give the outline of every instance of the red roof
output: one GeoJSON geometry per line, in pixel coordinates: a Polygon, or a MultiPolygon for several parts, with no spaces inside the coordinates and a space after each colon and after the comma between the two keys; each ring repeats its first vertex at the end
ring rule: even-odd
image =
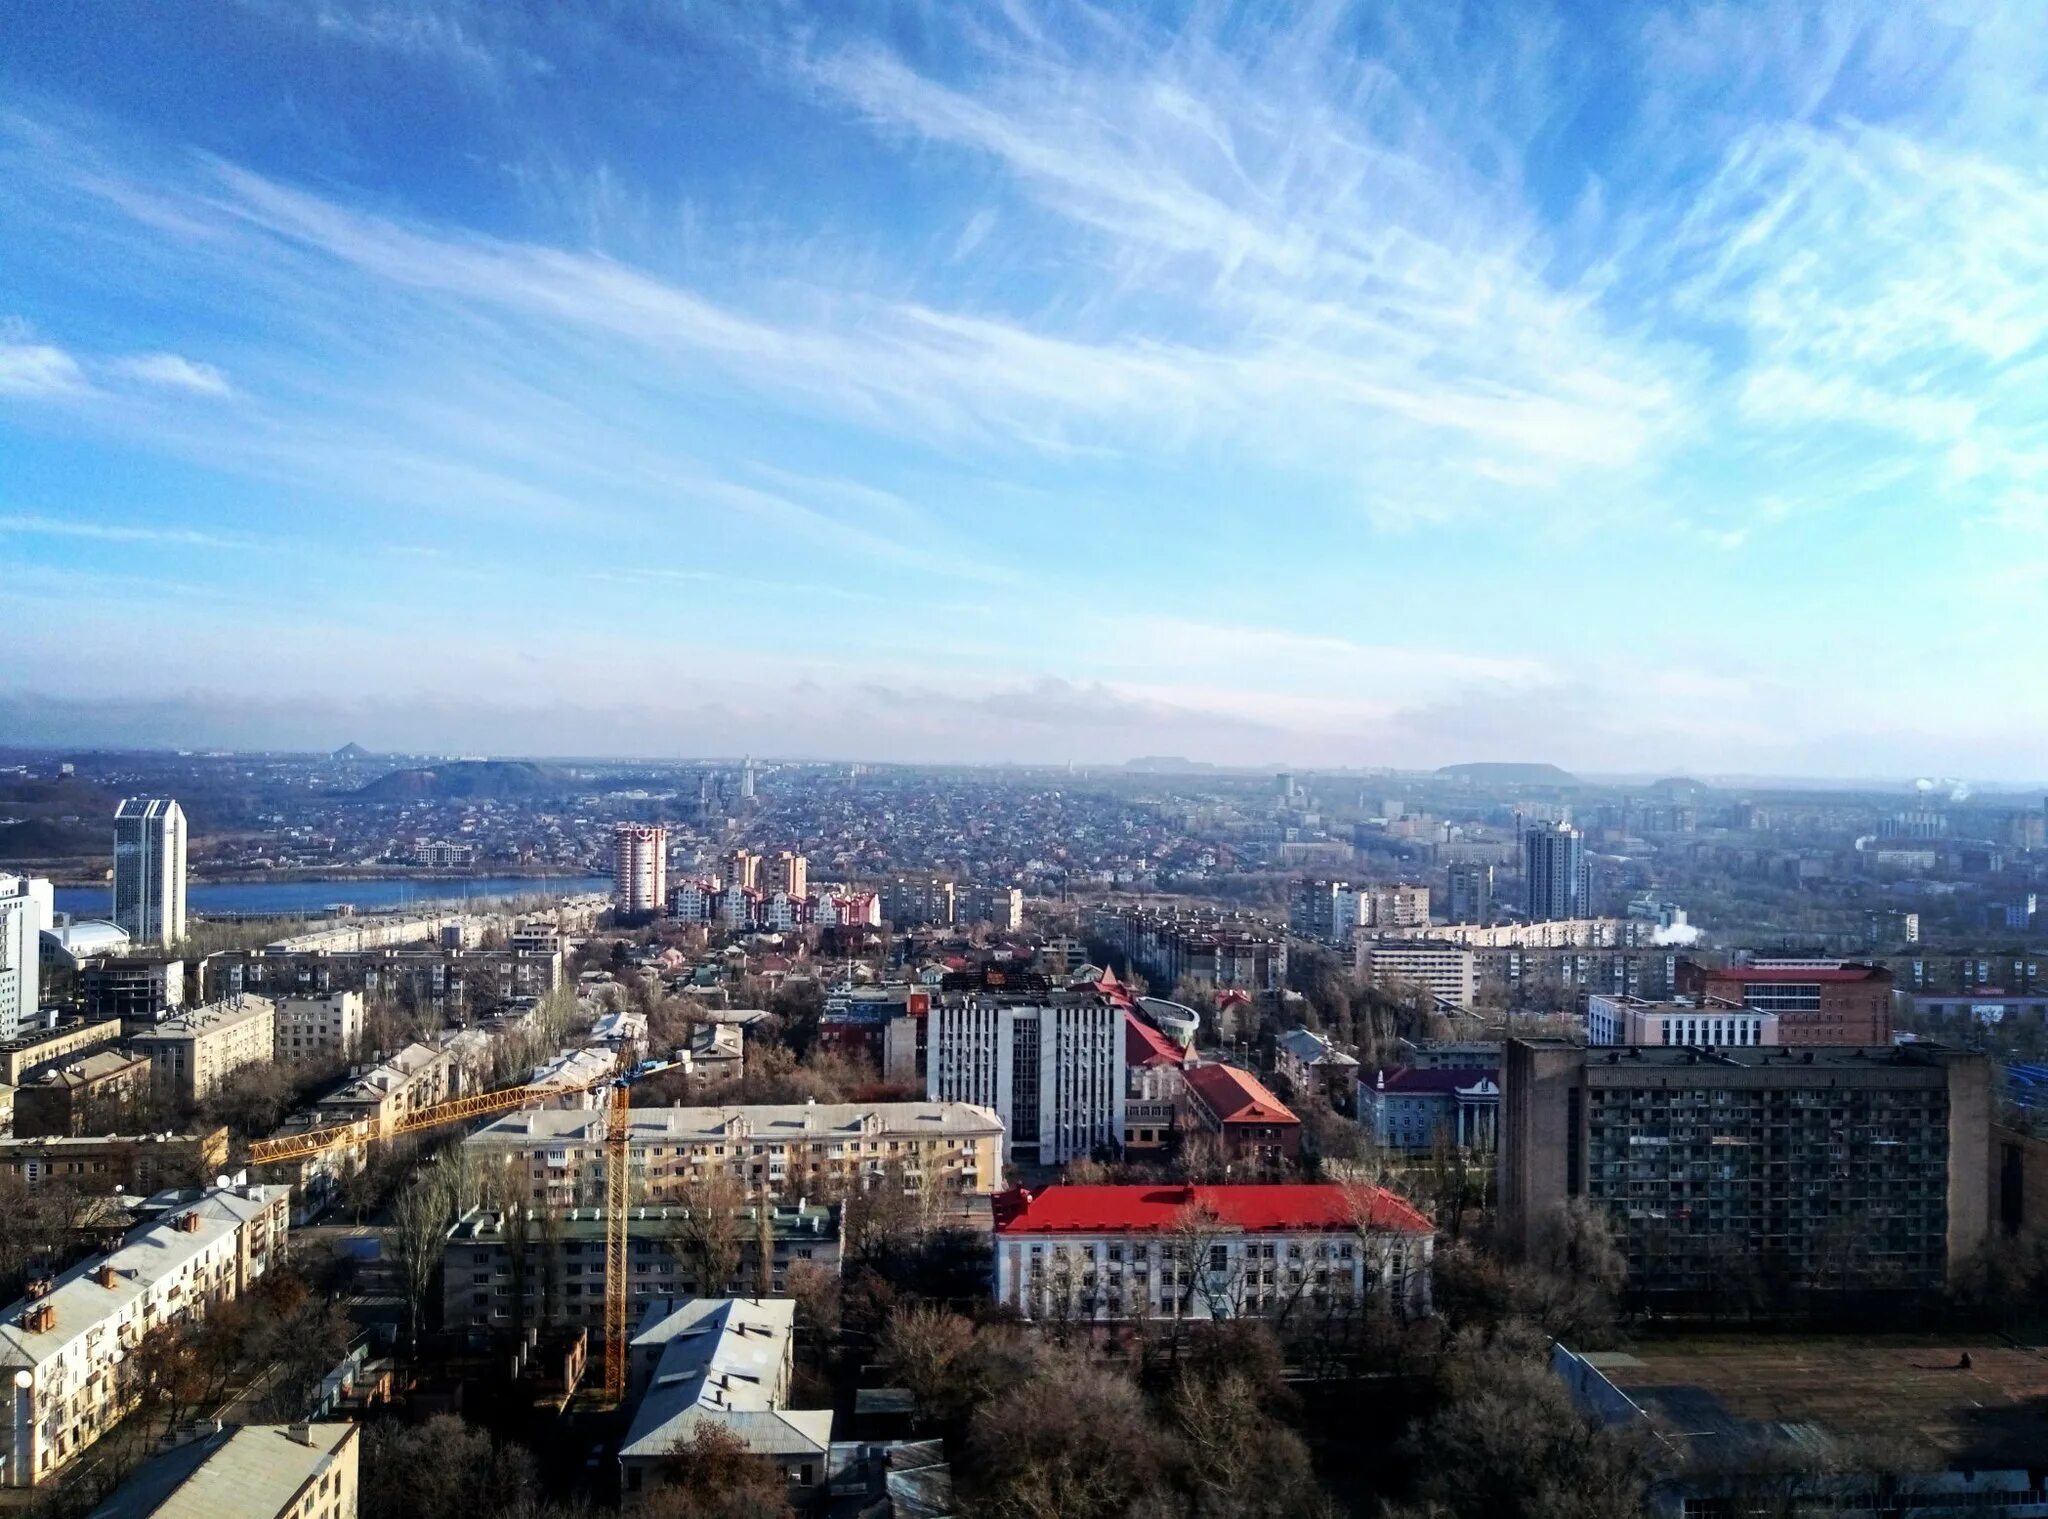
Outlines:
{"type": "Polygon", "coordinates": [[[1182,1215],[1191,1205],[1212,1212],[1222,1224],[1249,1231],[1347,1231],[1357,1226],[1361,1209],[1370,1228],[1415,1234],[1433,1233],[1431,1224],[1410,1202],[1383,1188],[1362,1186],[1355,1189],[1332,1183],[1177,1186],[1123,1185],[1055,1185],[1036,1192],[1018,1188],[993,1199],[997,1233],[1049,1233],[1168,1232],[1178,1227],[1182,1215]]]}
{"type": "Polygon", "coordinates": [[[1222,1064],[1206,1064],[1187,1068],[1183,1078],[1191,1090],[1221,1123],[1299,1124],[1299,1120],[1280,1100],[1255,1077],[1234,1067],[1222,1064]]]}
{"type": "Polygon", "coordinates": [[[1161,1032],[1126,1009],[1124,1014],[1126,1042],[1126,1064],[1133,1067],[1146,1067],[1170,1064],[1180,1066],[1190,1057],[1161,1032]]]}

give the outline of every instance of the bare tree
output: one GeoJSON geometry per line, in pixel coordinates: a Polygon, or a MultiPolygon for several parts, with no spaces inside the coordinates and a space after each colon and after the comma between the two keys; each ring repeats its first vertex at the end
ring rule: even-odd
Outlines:
{"type": "Polygon", "coordinates": [[[724,1167],[715,1167],[690,1181],[682,1192],[683,1214],[668,1244],[682,1272],[696,1292],[712,1295],[723,1293],[738,1270],[742,1256],[740,1210],[745,1200],[740,1185],[724,1167]]]}
{"type": "Polygon", "coordinates": [[[450,1187],[437,1176],[430,1173],[421,1175],[401,1193],[393,1206],[390,1236],[408,1305],[410,1339],[417,1345],[422,1316],[430,1300],[441,1263],[447,1233],[455,1217],[450,1187]]]}
{"type": "Polygon", "coordinates": [[[1048,1365],[984,1406],[973,1416],[963,1472],[977,1500],[973,1511],[997,1519],[1124,1519],[1159,1485],[1161,1442],[1142,1398],[1128,1379],[1084,1360],[1062,1361],[1048,1365]]]}
{"type": "Polygon", "coordinates": [[[1170,1235],[1177,1315],[1187,1316],[1198,1294],[1210,1318],[1219,1320],[1232,1317],[1243,1303],[1248,1265],[1245,1251],[1232,1248],[1232,1241],[1241,1242],[1241,1232],[1224,1223],[1219,1214],[1209,1205],[1193,1200],[1177,1211],[1170,1235]]]}

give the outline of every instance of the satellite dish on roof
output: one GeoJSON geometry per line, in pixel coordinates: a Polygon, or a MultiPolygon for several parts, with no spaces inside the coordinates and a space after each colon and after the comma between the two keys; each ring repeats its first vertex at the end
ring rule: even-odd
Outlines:
{"type": "Polygon", "coordinates": [[[14,1375],[14,1386],[25,1389],[33,1385],[33,1374],[31,1370],[24,1368],[16,1371],[14,1375]]]}
{"type": "Polygon", "coordinates": [[[214,1187],[224,1189],[231,1185],[231,1180],[229,1176],[225,1174],[221,1174],[216,1176],[214,1183],[214,1187]]]}

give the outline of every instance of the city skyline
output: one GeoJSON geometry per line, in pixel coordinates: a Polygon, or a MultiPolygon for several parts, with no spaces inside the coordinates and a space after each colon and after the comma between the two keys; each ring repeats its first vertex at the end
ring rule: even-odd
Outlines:
{"type": "Polygon", "coordinates": [[[0,227],[11,253],[0,309],[0,606],[16,653],[0,683],[0,729],[12,742],[543,754],[745,752],[917,761],[1117,762],[1143,755],[1324,768],[1532,758],[1593,772],[2037,778],[2048,710],[2030,678],[2033,610],[2048,579],[2044,420],[2031,392],[2044,332],[2039,28],[1998,7],[1321,8],[1149,19],[1069,7],[589,14],[335,1],[307,10],[252,0],[171,15],[140,6],[24,14],[0,69],[0,227]]]}

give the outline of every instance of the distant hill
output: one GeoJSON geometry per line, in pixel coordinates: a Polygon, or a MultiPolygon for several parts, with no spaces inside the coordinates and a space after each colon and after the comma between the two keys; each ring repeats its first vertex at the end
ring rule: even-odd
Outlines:
{"type": "Polygon", "coordinates": [[[1144,773],[1167,774],[1184,774],[1216,770],[1217,766],[1211,762],[1197,762],[1178,756],[1145,756],[1127,760],[1123,767],[1126,771],[1144,773]]]}
{"type": "Polygon", "coordinates": [[[341,762],[359,762],[373,758],[372,753],[353,741],[332,752],[331,759],[341,762]]]}
{"type": "Polygon", "coordinates": [[[433,767],[399,770],[385,775],[349,794],[355,799],[368,802],[454,799],[498,799],[545,795],[561,789],[567,778],[562,771],[527,761],[459,761],[433,767]]]}
{"type": "Polygon", "coordinates": [[[1528,762],[1468,762],[1440,767],[1435,773],[1439,778],[1476,784],[1577,786],[1579,782],[1572,774],[1552,764],[1528,762]]]}

